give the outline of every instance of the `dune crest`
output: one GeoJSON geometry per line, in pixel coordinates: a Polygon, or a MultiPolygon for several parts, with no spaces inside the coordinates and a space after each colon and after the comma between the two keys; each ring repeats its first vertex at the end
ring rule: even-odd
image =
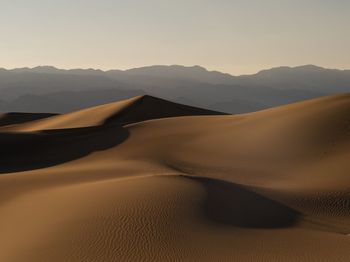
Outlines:
{"type": "Polygon", "coordinates": [[[96,126],[111,124],[116,124],[123,125],[152,119],[156,119],[170,117],[192,115],[217,115],[222,113],[179,104],[150,96],[144,95],[121,101],[93,107],[66,114],[54,116],[47,119],[40,120],[30,123],[13,127],[6,130],[13,131],[35,131],[57,129],[78,128],[96,126]]]}

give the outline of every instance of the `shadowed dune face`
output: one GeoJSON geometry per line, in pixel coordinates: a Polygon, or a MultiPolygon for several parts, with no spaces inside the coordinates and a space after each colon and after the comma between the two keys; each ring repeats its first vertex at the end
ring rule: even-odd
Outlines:
{"type": "Polygon", "coordinates": [[[113,123],[117,122],[123,125],[135,123],[147,120],[174,117],[196,115],[225,115],[224,113],[198,108],[180,104],[174,103],[161,99],[146,95],[138,98],[134,103],[122,110],[117,114],[113,115],[107,119],[106,119],[105,123],[113,123]]]}
{"type": "Polygon", "coordinates": [[[249,188],[218,180],[208,178],[194,177],[189,177],[192,179],[200,183],[207,189],[207,198],[205,204],[205,209],[208,217],[216,222],[243,228],[263,228],[267,229],[291,227],[298,222],[300,213],[288,207],[273,200],[267,198],[253,191],[249,188]]]}
{"type": "Polygon", "coordinates": [[[1,143],[0,153],[1,157],[0,162],[0,173],[11,173],[48,167],[61,164],[70,161],[86,156],[96,151],[106,150],[123,142],[128,136],[128,131],[120,126],[110,126],[106,127],[93,127],[82,129],[70,129],[43,131],[39,133],[0,133],[0,145],[1,143]]]}
{"type": "Polygon", "coordinates": [[[3,126],[13,125],[41,119],[53,116],[56,114],[42,113],[6,113],[4,114],[0,114],[0,127],[3,126]]]}
{"type": "Polygon", "coordinates": [[[0,261],[345,261],[350,257],[350,203],[349,199],[350,185],[350,94],[319,99],[248,114],[234,116],[220,115],[194,108],[175,104],[151,97],[141,97],[66,114],[0,128],[0,205],[0,261]]]}

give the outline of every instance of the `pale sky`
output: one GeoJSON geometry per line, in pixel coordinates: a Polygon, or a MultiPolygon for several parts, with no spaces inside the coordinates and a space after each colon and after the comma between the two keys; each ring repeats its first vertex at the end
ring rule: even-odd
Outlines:
{"type": "Polygon", "coordinates": [[[61,68],[82,68],[123,69],[158,64],[201,65],[211,70],[217,70],[234,74],[254,73],[262,69],[285,65],[293,66],[311,64],[332,68],[350,69],[350,0],[344,0],[170,0],[18,0],[0,0],[0,67],[10,68],[21,67],[32,67],[40,65],[51,65],[61,68]]]}

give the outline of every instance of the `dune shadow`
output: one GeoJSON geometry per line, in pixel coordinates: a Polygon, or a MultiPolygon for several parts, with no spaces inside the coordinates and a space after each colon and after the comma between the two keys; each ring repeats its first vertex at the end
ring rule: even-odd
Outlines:
{"type": "Polygon", "coordinates": [[[96,151],[106,150],[123,142],[129,136],[129,132],[125,129],[119,126],[107,125],[109,126],[102,126],[79,128],[42,131],[39,133],[0,133],[0,174],[24,171],[38,169],[52,166],[75,160],[88,155],[96,151]]]}
{"type": "Polygon", "coordinates": [[[301,214],[294,210],[284,205],[252,191],[249,188],[235,184],[219,180],[200,177],[185,177],[192,179],[201,183],[207,190],[208,195],[204,207],[206,214],[210,220],[223,224],[244,228],[269,229],[290,227],[297,223],[301,216],[301,214]]]}
{"type": "Polygon", "coordinates": [[[11,125],[24,123],[37,120],[46,118],[51,117],[56,115],[58,114],[44,113],[6,113],[2,115],[0,115],[0,127],[11,125]]]}

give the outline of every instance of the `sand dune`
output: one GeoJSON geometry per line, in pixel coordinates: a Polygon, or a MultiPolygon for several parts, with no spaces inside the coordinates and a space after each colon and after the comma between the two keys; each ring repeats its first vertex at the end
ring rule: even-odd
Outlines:
{"type": "Polygon", "coordinates": [[[185,106],[146,96],[38,120],[0,127],[0,203],[0,261],[348,261],[350,256],[350,115],[350,95],[339,95],[289,105],[249,114],[231,116],[185,106]]]}

